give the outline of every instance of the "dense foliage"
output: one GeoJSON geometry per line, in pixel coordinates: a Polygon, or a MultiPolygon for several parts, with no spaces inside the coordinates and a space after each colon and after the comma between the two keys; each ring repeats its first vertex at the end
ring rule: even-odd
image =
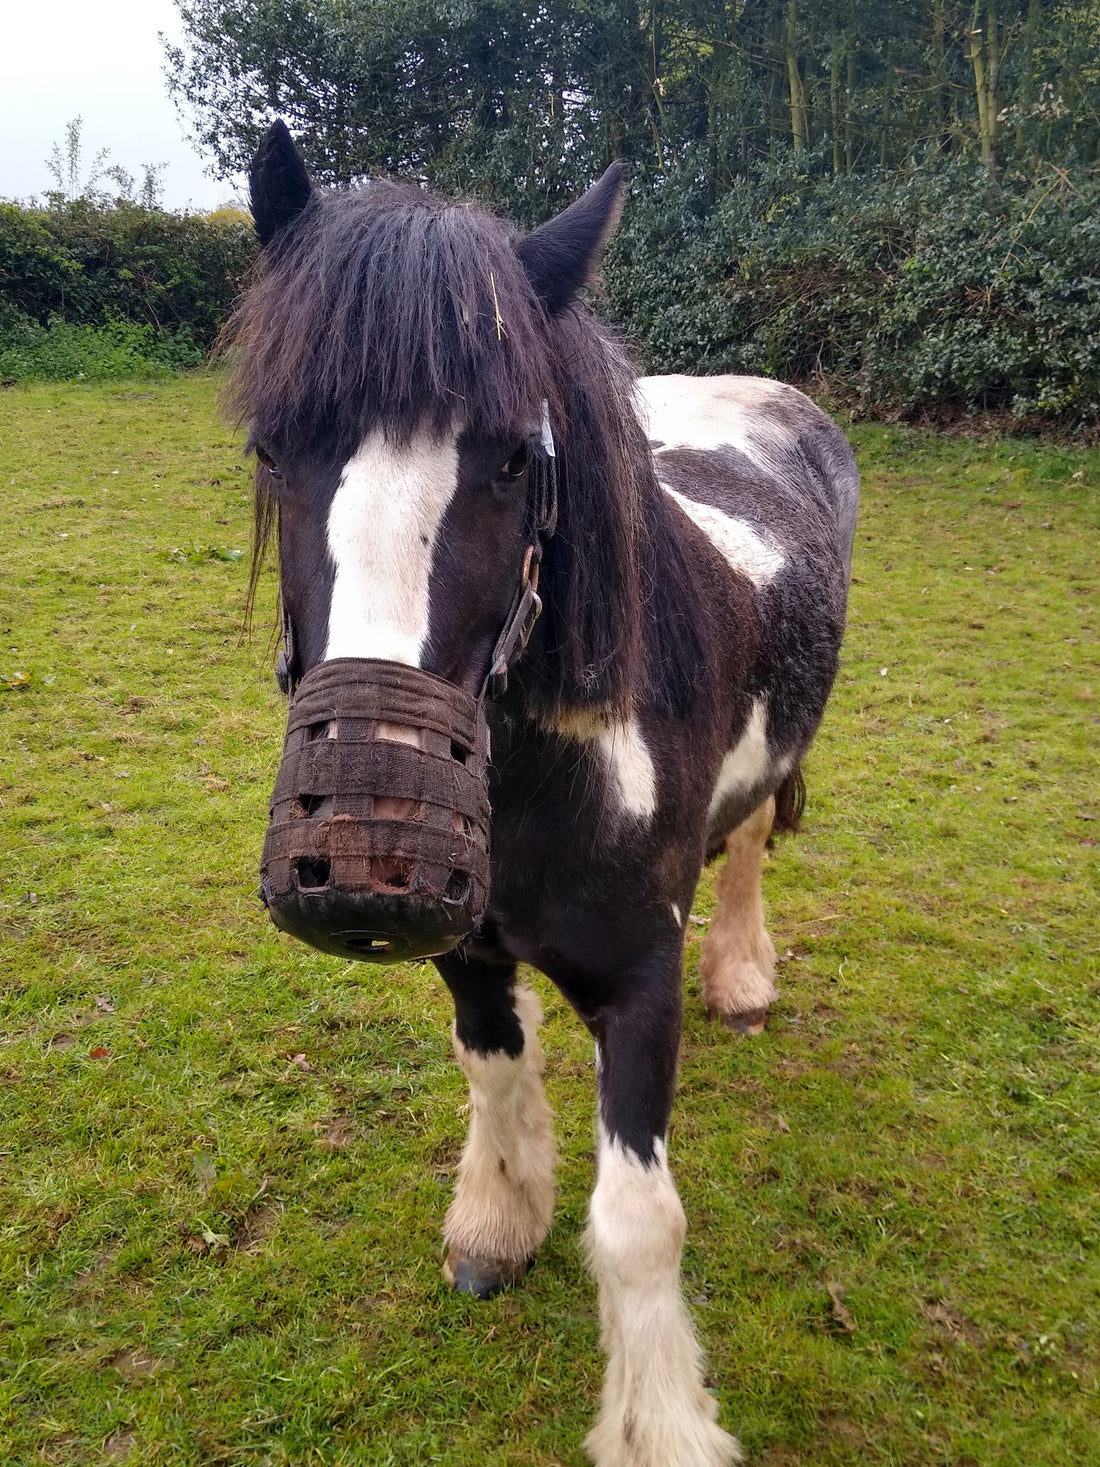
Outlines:
{"type": "Polygon", "coordinates": [[[120,376],[143,363],[161,367],[189,365],[199,361],[224,320],[253,257],[255,248],[250,226],[240,213],[219,219],[147,208],[132,202],[79,198],[38,208],[0,202],[0,376],[120,376]]]}
{"type": "Polygon", "coordinates": [[[818,167],[836,175],[906,167],[929,155],[979,157],[990,171],[1007,164],[1094,162],[1100,149],[1100,0],[754,0],[453,0],[178,0],[185,43],[169,49],[169,84],[205,152],[225,176],[245,165],[269,116],[280,112],[301,138],[312,173],[324,182],[343,186],[372,171],[396,171],[467,191],[471,179],[515,213],[542,216],[615,156],[656,178],[691,172],[714,200],[786,146],[816,156],[818,167]]]}
{"type": "Polygon", "coordinates": [[[470,0],[178,0],[185,43],[169,50],[170,87],[206,153],[224,175],[244,166],[272,115],[287,118],[318,181],[342,188],[373,172],[397,172],[446,191],[483,196],[531,225],[577,194],[613,157],[630,160],[634,194],[606,266],[610,312],[638,341],[650,369],[761,372],[816,385],[871,414],[1008,410],[1019,420],[1078,426],[1095,418],[1100,400],[1100,284],[1097,280],[1100,131],[1099,0],[747,0],[542,0],[536,5],[470,0]]]}
{"type": "MultiPolygon", "coordinates": [[[[224,177],[245,166],[272,115],[286,117],[318,182],[344,188],[375,172],[399,173],[455,194],[481,196],[529,226],[572,199],[615,156],[631,161],[632,197],[607,263],[608,310],[639,344],[649,369],[763,372],[824,389],[868,413],[1009,411],[1021,422],[1094,425],[1100,403],[1100,172],[1100,0],[724,0],[539,0],[371,0],[178,0],[185,41],[169,51],[169,85],[204,154],[224,177]]],[[[200,219],[101,196],[74,197],[79,127],[54,169],[60,190],[43,211],[0,206],[0,373],[59,372],[92,345],[118,366],[123,321],[139,332],[125,347],[190,360],[213,340],[255,248],[242,217],[200,219]],[[85,333],[51,342],[44,333],[55,318],[85,333]]]]}
{"type": "Polygon", "coordinates": [[[905,176],[814,178],[803,160],[791,157],[731,189],[711,209],[697,184],[670,180],[635,197],[610,251],[605,273],[610,307],[656,370],[757,372],[811,385],[870,415],[1008,411],[1024,423],[1057,422],[1072,428],[1095,423],[1100,409],[1100,178],[1047,171],[1035,181],[1016,175],[992,180],[980,164],[957,162],[905,176]]]}

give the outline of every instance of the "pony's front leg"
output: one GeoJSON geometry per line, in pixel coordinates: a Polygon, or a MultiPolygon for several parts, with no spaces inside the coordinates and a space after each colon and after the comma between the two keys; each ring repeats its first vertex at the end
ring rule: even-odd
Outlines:
{"type": "Polygon", "coordinates": [[[667,1163],[666,1134],[673,1092],[680,1023],[680,981],[678,965],[670,966],[658,989],[653,983],[624,995],[619,1002],[602,1010],[594,1025],[598,1044],[600,1118],[597,1183],[592,1197],[586,1241],[589,1264],[598,1285],[602,1346],[607,1358],[601,1411],[584,1445],[598,1467],[727,1467],[742,1460],[738,1442],[716,1425],[717,1404],[703,1385],[703,1355],[681,1293],[680,1260],[686,1229],[685,1216],[667,1163]]]}
{"type": "Polygon", "coordinates": [[[454,1196],[443,1226],[447,1253],[443,1271],[456,1290],[485,1298],[521,1280],[551,1224],[554,1200],[555,1148],[551,1113],[542,1087],[542,1057],[537,1033],[542,1011],[534,993],[515,987],[515,965],[499,965],[453,953],[434,960],[455,999],[454,1050],[470,1086],[469,1129],[454,1196]]]}

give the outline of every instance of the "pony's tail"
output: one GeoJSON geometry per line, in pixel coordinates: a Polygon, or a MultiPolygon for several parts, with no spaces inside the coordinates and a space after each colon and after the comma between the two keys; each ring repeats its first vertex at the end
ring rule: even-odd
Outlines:
{"type": "Polygon", "coordinates": [[[772,837],[782,833],[796,833],[800,827],[806,804],[806,787],[800,764],[796,764],[786,776],[775,793],[775,811],[772,830],[772,837]]]}

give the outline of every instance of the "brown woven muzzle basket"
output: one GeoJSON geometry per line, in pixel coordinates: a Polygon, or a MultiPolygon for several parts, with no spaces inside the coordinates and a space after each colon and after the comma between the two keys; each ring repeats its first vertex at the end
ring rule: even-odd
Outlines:
{"type": "Polygon", "coordinates": [[[468,936],[485,910],[489,885],[488,733],[477,699],[433,674],[389,661],[343,658],[317,664],[302,680],[290,706],[285,748],[271,803],[271,817],[261,860],[261,893],[276,926],[322,950],[347,958],[391,962],[446,952],[468,936]]]}

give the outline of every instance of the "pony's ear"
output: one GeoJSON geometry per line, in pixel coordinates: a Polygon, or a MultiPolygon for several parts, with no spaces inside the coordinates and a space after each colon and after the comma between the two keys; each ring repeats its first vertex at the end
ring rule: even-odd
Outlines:
{"type": "Polygon", "coordinates": [[[519,242],[517,250],[531,283],[551,316],[560,314],[591,277],[603,246],[616,227],[621,213],[624,164],[616,160],[586,193],[563,212],[535,230],[519,242]]]}
{"type": "Polygon", "coordinates": [[[262,246],[267,247],[282,229],[299,215],[311,197],[312,187],[302,158],[284,122],[278,118],[263,135],[250,167],[250,205],[256,231],[262,246]]]}

